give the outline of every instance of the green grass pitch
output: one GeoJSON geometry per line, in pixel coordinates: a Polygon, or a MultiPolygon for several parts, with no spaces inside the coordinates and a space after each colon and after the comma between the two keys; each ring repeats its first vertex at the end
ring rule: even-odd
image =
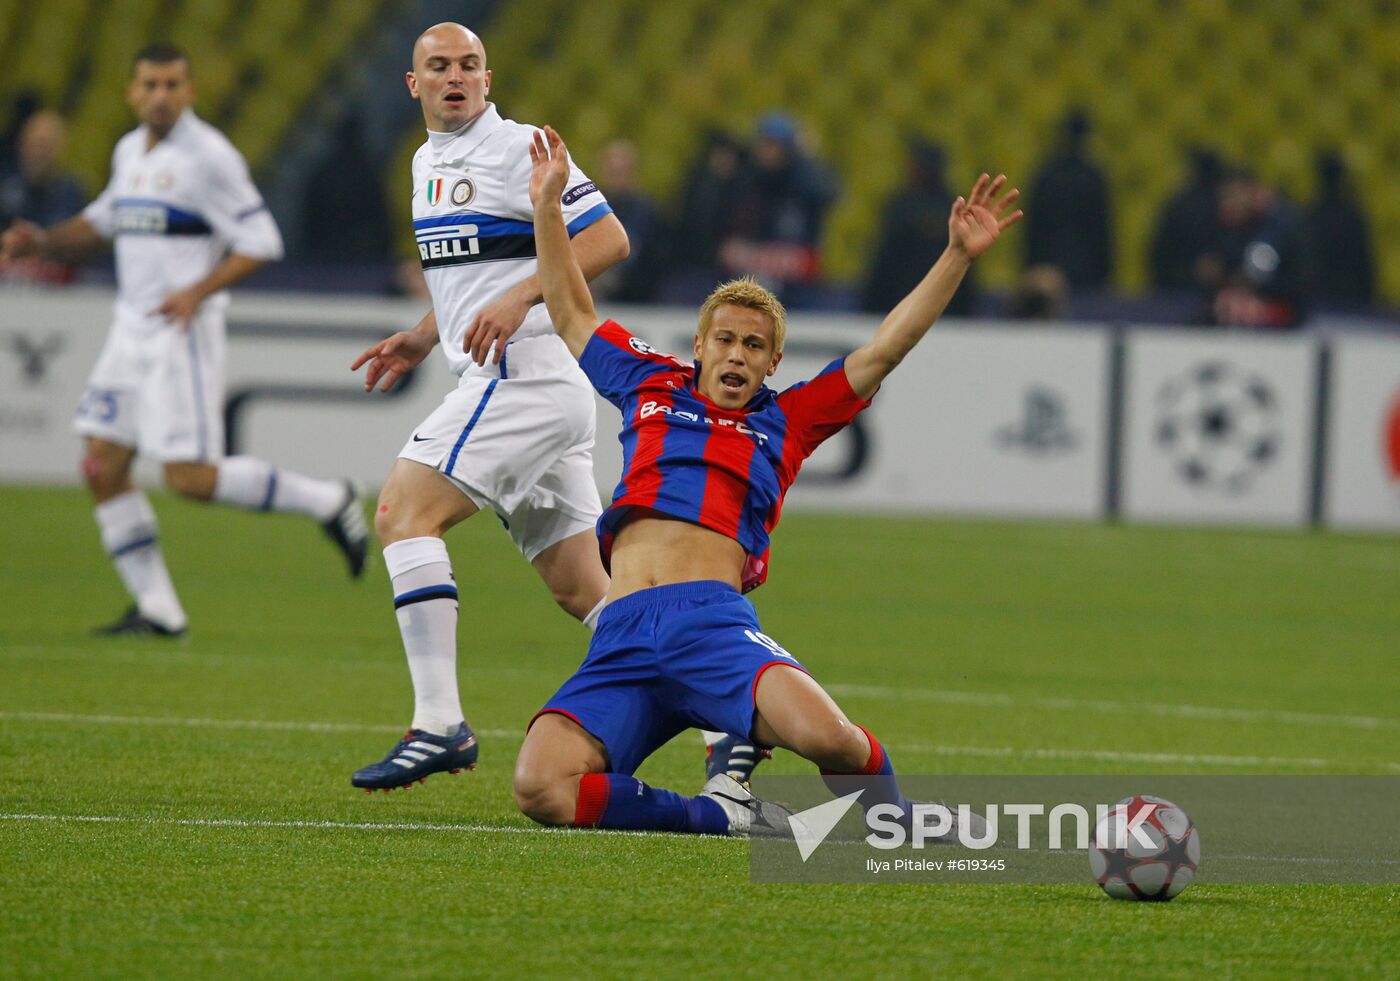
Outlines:
{"type": "MultiPolygon", "coordinates": [[[[309,523],[156,500],[168,560],[193,623],[187,641],[96,641],[88,632],[127,603],[100,550],[88,503],[77,490],[0,489],[0,607],[0,977],[46,977],[725,976],[1396,976],[1400,971],[1400,886],[1233,886],[1199,883],[1170,905],[1111,902],[1091,883],[1059,886],[889,885],[756,886],[748,881],[746,844],[725,839],[538,831],[513,808],[508,785],[524,722],[582,658],[587,634],[559,611],[493,521],[475,520],[449,536],[462,600],[460,679],[469,719],[483,736],[480,769],[389,795],[352,792],[349,772],[383,754],[410,718],[409,684],[381,564],[362,583],[347,583],[334,550],[309,523]]],[[[753,595],[767,632],[802,659],[852,716],[879,734],[903,773],[1400,773],[1400,548],[1394,539],[1279,533],[790,515],[776,536],[772,582],[753,595]]],[[[648,761],[640,776],[680,790],[699,786],[700,739],[683,736],[648,761]]],[[[809,773],[803,762],[779,753],[774,772],[809,773]]]]}

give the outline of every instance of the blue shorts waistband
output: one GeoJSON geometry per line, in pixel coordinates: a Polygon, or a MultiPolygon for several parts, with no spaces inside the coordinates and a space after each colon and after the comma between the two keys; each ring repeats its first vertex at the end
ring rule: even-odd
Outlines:
{"type": "Polygon", "coordinates": [[[633,592],[607,605],[600,614],[600,619],[615,612],[619,614],[639,610],[659,604],[694,598],[729,594],[737,597],[742,594],[727,582],[716,580],[697,580],[663,585],[633,592]]]}

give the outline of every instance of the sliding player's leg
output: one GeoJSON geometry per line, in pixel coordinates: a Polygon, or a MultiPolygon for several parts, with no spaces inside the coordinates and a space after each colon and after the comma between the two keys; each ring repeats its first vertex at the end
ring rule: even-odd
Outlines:
{"type": "Polygon", "coordinates": [[[851,721],[819,684],[804,671],[779,664],[777,670],[764,671],[755,684],[754,735],[758,741],[785,748],[817,764],[832,790],[842,796],[856,788],[863,792],[859,802],[867,809],[878,804],[894,804],[907,817],[911,814],[910,803],[900,791],[888,752],[869,731],[851,721]]]}
{"type": "Polygon", "coordinates": [[[778,820],[740,785],[722,774],[695,797],[646,785],[631,775],[654,750],[697,720],[662,671],[666,657],[656,645],[665,635],[664,625],[693,600],[691,583],[633,593],[604,608],[584,662],[533,719],[515,773],[516,798],[523,812],[542,823],[617,829],[742,835],[778,820]]]}
{"type": "Polygon", "coordinates": [[[382,760],[353,774],[352,785],[370,790],[407,786],[437,772],[450,772],[474,766],[478,752],[476,740],[465,720],[458,689],[456,641],[459,597],[448,551],[442,536],[452,527],[476,513],[479,507],[453,482],[428,465],[401,458],[396,461],[380,495],[375,521],[393,591],[394,604],[414,691],[414,715],[408,732],[382,760]]]}
{"type": "MultiPolygon", "coordinates": [[[[726,835],[736,832],[723,803],[705,794],[693,797],[650,786],[630,774],[639,761],[630,760],[649,744],[646,755],[664,740],[644,735],[645,724],[625,742],[636,748],[623,763],[624,773],[612,766],[606,745],[563,708],[549,707],[533,720],[517,762],[513,784],[516,801],[522,812],[543,825],[620,830],[682,832],[726,835]]],[[[615,718],[627,719],[628,708],[637,709],[649,696],[639,688],[592,699],[595,710],[620,712],[615,718]]],[[[550,704],[561,701],[579,707],[564,690],[550,704]]]]}

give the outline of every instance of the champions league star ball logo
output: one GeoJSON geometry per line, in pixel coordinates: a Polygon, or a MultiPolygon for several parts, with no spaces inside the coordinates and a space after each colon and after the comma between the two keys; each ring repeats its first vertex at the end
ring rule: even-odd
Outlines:
{"type": "Polygon", "coordinates": [[[1244,372],[1221,360],[1201,363],[1183,375],[1165,382],[1157,394],[1156,445],[1171,457],[1175,472],[1191,486],[1233,495],[1245,494],[1257,476],[1277,459],[1281,443],[1277,397],[1273,388],[1262,377],[1244,372]]]}

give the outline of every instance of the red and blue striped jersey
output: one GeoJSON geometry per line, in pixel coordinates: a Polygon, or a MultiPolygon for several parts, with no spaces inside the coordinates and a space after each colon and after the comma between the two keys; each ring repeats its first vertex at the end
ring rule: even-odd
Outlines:
{"type": "Polygon", "coordinates": [[[767,574],[771,532],[779,520],[783,499],[805,459],[827,438],[845,427],[868,403],[854,392],[844,371],[844,358],[835,360],[813,379],[776,393],[765,385],[742,410],[725,410],[697,391],[698,365],[658,352],[610,319],[597,329],[578,361],[597,391],[622,411],[623,473],[611,503],[598,522],[603,564],[610,568],[611,543],[631,507],[643,507],[717,531],[739,542],[748,556],[741,580],[745,593],[764,582],[767,574]]]}

